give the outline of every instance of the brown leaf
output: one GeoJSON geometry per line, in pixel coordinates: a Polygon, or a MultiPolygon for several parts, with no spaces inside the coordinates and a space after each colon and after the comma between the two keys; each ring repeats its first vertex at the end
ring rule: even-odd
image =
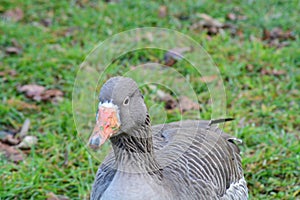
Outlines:
{"type": "Polygon", "coordinates": [[[56,33],[56,35],[60,36],[67,37],[73,36],[78,29],[77,27],[70,27],[62,30],[58,30],[56,33]]]}
{"type": "Polygon", "coordinates": [[[5,53],[11,55],[17,55],[21,53],[22,49],[18,47],[10,46],[5,48],[5,53]]]}
{"type": "Polygon", "coordinates": [[[52,103],[56,103],[62,100],[63,94],[63,92],[57,89],[52,89],[46,90],[45,87],[39,85],[33,84],[28,84],[30,85],[26,85],[19,87],[18,86],[18,91],[21,92],[25,93],[26,96],[36,101],[42,101],[40,100],[47,101],[51,101],[52,103]]]}
{"type": "Polygon", "coordinates": [[[247,63],[246,68],[249,72],[252,72],[254,70],[254,66],[252,64],[248,64],[247,63]]]}
{"type": "Polygon", "coordinates": [[[19,144],[16,146],[20,149],[29,149],[33,147],[37,142],[38,140],[36,136],[25,136],[23,140],[22,140],[20,144],[19,144]]]}
{"type": "Polygon", "coordinates": [[[24,16],[24,14],[21,8],[15,8],[13,9],[8,10],[2,15],[5,17],[15,22],[22,20],[24,16]]]}
{"type": "Polygon", "coordinates": [[[47,194],[47,200],[68,200],[70,199],[66,196],[61,195],[57,195],[51,192],[47,194]]]}
{"type": "Polygon", "coordinates": [[[52,25],[52,19],[50,18],[47,18],[43,19],[40,21],[43,26],[48,27],[52,25]]]}
{"type": "Polygon", "coordinates": [[[265,40],[272,40],[276,39],[283,40],[294,40],[295,38],[295,37],[292,32],[291,30],[283,31],[281,28],[277,27],[275,29],[274,27],[271,31],[264,29],[263,31],[263,35],[262,39],[265,40]]]}
{"type": "Polygon", "coordinates": [[[16,108],[16,109],[21,111],[26,110],[35,110],[40,111],[40,107],[34,104],[31,104],[20,100],[14,99],[9,99],[7,102],[7,104],[16,108]]]}
{"type": "Polygon", "coordinates": [[[229,13],[226,15],[226,19],[233,21],[234,21],[238,18],[237,17],[235,13],[229,13]]]}
{"type": "Polygon", "coordinates": [[[0,71],[0,76],[12,76],[13,77],[17,75],[17,72],[14,70],[10,70],[6,71],[0,71]]]}
{"type": "Polygon", "coordinates": [[[161,18],[165,18],[167,15],[168,10],[167,6],[163,5],[164,6],[160,6],[158,12],[158,16],[161,18]]]}
{"type": "Polygon", "coordinates": [[[26,136],[30,126],[30,120],[27,118],[24,122],[22,126],[20,133],[19,131],[19,135],[22,139],[23,138],[26,136]]]}
{"type": "Polygon", "coordinates": [[[37,101],[40,101],[42,99],[41,96],[44,91],[45,91],[45,87],[39,85],[33,84],[27,84],[29,85],[24,85],[18,88],[18,91],[21,92],[25,93],[25,95],[29,98],[33,99],[37,101]]]}
{"type": "Polygon", "coordinates": [[[54,103],[56,103],[62,100],[63,94],[63,92],[57,89],[49,89],[51,90],[47,90],[42,93],[41,98],[43,101],[47,101],[49,100],[54,103]]]}
{"type": "Polygon", "coordinates": [[[261,72],[262,75],[271,75],[278,76],[286,74],[286,71],[285,70],[281,70],[271,69],[273,70],[266,69],[262,69],[261,72]]]}
{"type": "Polygon", "coordinates": [[[177,61],[181,60],[184,56],[183,57],[183,53],[190,52],[192,51],[192,48],[190,47],[182,47],[180,48],[174,48],[168,51],[164,56],[164,64],[168,66],[170,66],[174,65],[177,61]]]}
{"type": "Polygon", "coordinates": [[[200,13],[202,14],[199,14],[200,18],[204,19],[203,20],[202,22],[204,23],[204,26],[211,27],[221,28],[223,27],[223,23],[220,22],[216,19],[215,19],[208,15],[204,13],[200,13]]]}
{"type": "Polygon", "coordinates": [[[179,108],[182,113],[190,110],[199,110],[200,108],[199,104],[195,102],[194,102],[187,97],[185,96],[181,96],[179,99],[179,108]]]}
{"type": "Polygon", "coordinates": [[[205,30],[207,31],[208,35],[215,35],[223,32],[223,29],[229,29],[233,32],[236,32],[236,27],[230,24],[224,24],[208,15],[203,13],[197,15],[201,18],[201,20],[191,25],[190,28],[192,30],[200,31],[205,30]]]}
{"type": "Polygon", "coordinates": [[[212,75],[210,76],[202,76],[200,79],[200,81],[204,83],[208,83],[212,82],[217,79],[217,75],[212,75]]]}
{"type": "Polygon", "coordinates": [[[178,104],[176,100],[169,94],[165,94],[165,95],[162,99],[161,97],[161,101],[165,102],[165,108],[169,110],[171,110],[177,107],[178,104]]]}
{"type": "Polygon", "coordinates": [[[4,154],[8,160],[12,161],[16,163],[18,163],[23,160],[24,160],[24,156],[22,152],[19,150],[17,150],[17,149],[6,144],[3,144],[1,141],[0,143],[0,153],[4,153],[4,154]]]}
{"type": "Polygon", "coordinates": [[[15,145],[19,143],[21,141],[19,140],[20,139],[14,138],[12,134],[7,133],[3,138],[2,136],[0,140],[4,143],[11,145],[15,145]]]}
{"type": "Polygon", "coordinates": [[[289,42],[286,40],[294,40],[296,39],[292,31],[290,30],[284,31],[280,28],[279,27],[275,27],[270,31],[266,29],[263,30],[263,33],[262,40],[268,41],[267,42],[269,46],[279,48],[284,47],[289,45],[289,42]]]}
{"type": "Polygon", "coordinates": [[[233,21],[240,20],[245,20],[248,18],[244,15],[240,15],[235,13],[229,13],[226,15],[226,19],[233,21]]]}

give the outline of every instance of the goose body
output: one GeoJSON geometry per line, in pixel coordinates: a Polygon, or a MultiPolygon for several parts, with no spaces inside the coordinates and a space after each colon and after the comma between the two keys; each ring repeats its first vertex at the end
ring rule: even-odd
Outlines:
{"type": "MultiPolygon", "coordinates": [[[[237,145],[234,142],[235,138],[223,132],[210,123],[210,121],[190,120],[152,126],[148,115],[145,111],[144,117],[140,116],[142,123],[135,119],[135,113],[130,113],[130,118],[137,123],[132,124],[127,131],[121,124],[127,123],[124,117],[128,116],[128,112],[124,111],[120,103],[107,93],[107,88],[114,89],[117,95],[118,87],[127,86],[131,84],[136,87],[135,83],[130,78],[119,77],[111,79],[101,88],[100,101],[110,100],[120,108],[120,126],[118,132],[114,133],[110,138],[114,150],[107,156],[99,168],[97,173],[95,179],[90,197],[91,200],[110,200],[155,199],[184,199],[188,200],[209,199],[239,199],[243,200],[248,198],[248,191],[241,164],[241,159],[237,145]]],[[[130,101],[134,98],[140,97],[140,91],[132,90],[128,93],[136,92],[136,97],[132,96],[130,101]]],[[[93,145],[94,138],[90,141],[93,145]]],[[[130,107],[126,110],[133,110],[130,107]]],[[[94,133],[91,137],[96,137],[94,133]]]]}

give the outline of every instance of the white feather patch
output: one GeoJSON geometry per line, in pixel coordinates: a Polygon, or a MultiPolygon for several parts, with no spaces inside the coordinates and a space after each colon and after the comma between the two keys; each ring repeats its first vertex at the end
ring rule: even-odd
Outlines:
{"type": "MultiPolygon", "coordinates": [[[[119,109],[117,105],[113,104],[110,100],[110,102],[106,101],[107,102],[99,102],[98,106],[98,110],[100,107],[111,108],[115,110],[117,115],[118,123],[121,124],[119,113],[119,109]]],[[[97,122],[98,120],[98,113],[97,111],[96,120],[97,122]]]]}

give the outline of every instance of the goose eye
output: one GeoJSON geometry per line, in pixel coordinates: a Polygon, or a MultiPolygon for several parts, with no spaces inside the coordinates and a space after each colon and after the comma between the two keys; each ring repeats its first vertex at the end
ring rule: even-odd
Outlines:
{"type": "Polygon", "coordinates": [[[128,105],[129,103],[129,97],[126,97],[123,102],[123,105],[128,105]]]}

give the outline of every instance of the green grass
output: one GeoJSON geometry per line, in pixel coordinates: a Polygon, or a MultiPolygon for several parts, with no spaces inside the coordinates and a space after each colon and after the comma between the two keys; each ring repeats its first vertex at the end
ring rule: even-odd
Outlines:
{"type": "MultiPolygon", "coordinates": [[[[300,56],[299,39],[300,25],[297,21],[300,11],[299,1],[242,1],[197,1],[159,1],[155,2],[141,1],[124,1],[117,3],[109,3],[93,1],[53,1],[49,2],[28,0],[22,1],[3,0],[0,6],[0,13],[19,6],[24,12],[24,18],[17,23],[0,18],[0,71],[16,70],[17,76],[0,77],[0,100],[0,131],[8,128],[19,129],[26,118],[31,119],[30,135],[38,136],[39,142],[29,153],[26,159],[18,164],[11,163],[1,156],[0,165],[0,199],[45,199],[49,192],[67,196],[73,199],[83,199],[88,197],[96,170],[100,162],[92,157],[77,136],[72,113],[72,91],[76,73],[84,59],[97,43],[114,34],[133,28],[154,26],[173,29],[188,35],[200,43],[212,57],[220,71],[226,88],[228,116],[234,116],[237,120],[226,125],[225,130],[245,141],[241,147],[245,174],[250,192],[250,199],[293,199],[300,198],[300,147],[299,143],[300,121],[300,56]],[[229,36],[230,32],[225,30],[224,34],[217,35],[208,40],[205,32],[192,31],[189,27],[198,20],[197,13],[206,13],[222,22],[226,21],[226,14],[238,8],[248,19],[232,22],[243,31],[243,38],[229,36]],[[49,103],[35,103],[17,91],[17,86],[34,83],[51,88],[61,89],[65,95],[63,101],[56,105],[49,103]],[[288,46],[280,49],[269,47],[262,41],[249,38],[261,38],[263,28],[270,30],[275,27],[281,27],[285,30],[291,29],[297,38],[288,46]],[[37,105],[41,110],[23,110],[8,103],[8,100],[17,100],[37,105]],[[18,55],[5,55],[5,48],[12,45],[13,38],[22,46],[22,53],[18,55]],[[279,76],[260,74],[261,69],[284,69],[286,73],[279,76]],[[168,5],[168,15],[164,18],[158,18],[158,9],[160,5],[168,5]],[[52,18],[52,25],[47,28],[37,24],[44,18],[52,18]],[[249,64],[253,65],[253,71],[246,70],[249,64]],[[64,164],[66,151],[68,154],[68,163],[64,164]],[[69,35],[65,33],[69,28],[73,28],[69,35]],[[77,2],[83,2],[82,8],[77,2]]],[[[121,57],[112,64],[115,68],[110,71],[111,75],[120,75],[134,65],[147,62],[157,62],[163,58],[164,52],[157,50],[142,50],[129,53],[121,57]]],[[[191,83],[198,95],[202,110],[201,117],[206,119],[210,117],[209,93],[203,85],[199,85],[198,75],[189,68],[189,63],[183,60],[173,67],[185,76],[190,75],[191,83]]],[[[155,101],[155,94],[143,89],[150,94],[145,98],[149,106],[155,101]]],[[[168,112],[168,121],[178,120],[178,112],[168,112]]],[[[101,156],[100,161],[109,147],[107,145],[101,156]]]]}

